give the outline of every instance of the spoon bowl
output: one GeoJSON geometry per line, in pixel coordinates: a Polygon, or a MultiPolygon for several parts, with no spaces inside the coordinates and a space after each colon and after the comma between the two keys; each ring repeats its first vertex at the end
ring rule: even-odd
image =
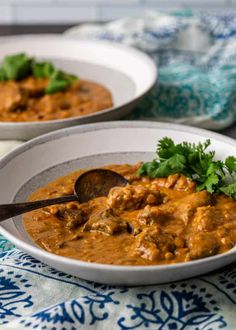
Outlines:
{"type": "Polygon", "coordinates": [[[128,181],[121,175],[113,171],[105,169],[92,169],[94,170],[87,171],[80,176],[76,181],[74,187],[74,193],[77,197],[79,202],[82,203],[86,202],[97,197],[107,196],[111,188],[117,186],[123,186],[127,185],[128,181]]]}

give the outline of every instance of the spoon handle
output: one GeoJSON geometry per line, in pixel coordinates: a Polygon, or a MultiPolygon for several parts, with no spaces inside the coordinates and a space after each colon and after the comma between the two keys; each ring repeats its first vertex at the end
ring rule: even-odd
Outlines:
{"type": "Polygon", "coordinates": [[[0,205],[0,222],[12,217],[43,207],[52,205],[56,204],[65,203],[72,201],[76,201],[78,200],[76,196],[74,195],[70,195],[68,196],[60,197],[51,199],[35,201],[33,202],[27,202],[11,204],[6,204],[0,205]]]}

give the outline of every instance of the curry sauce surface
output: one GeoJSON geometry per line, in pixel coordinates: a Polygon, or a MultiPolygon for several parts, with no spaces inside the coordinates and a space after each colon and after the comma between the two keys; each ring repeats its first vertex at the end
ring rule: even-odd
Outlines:
{"type": "Polygon", "coordinates": [[[73,83],[65,91],[57,92],[53,94],[45,94],[44,91],[48,84],[48,79],[44,78],[39,78],[29,77],[20,81],[8,81],[0,82],[0,121],[5,122],[20,122],[43,121],[70,118],[85,115],[105,109],[113,106],[112,96],[109,90],[100,84],[85,80],[79,80],[73,83]]]}
{"type": "MultiPolygon", "coordinates": [[[[83,204],[74,202],[47,207],[24,214],[24,227],[34,241],[45,250],[59,255],[91,262],[122,265],[147,265],[183,262],[206,257],[225,252],[235,246],[236,240],[236,201],[224,195],[211,195],[207,191],[195,192],[195,183],[180,175],[172,175],[167,178],[152,179],[145,177],[141,178],[135,175],[140,164],[134,166],[125,164],[106,166],[106,168],[113,170],[125,176],[131,182],[125,187],[115,187],[111,189],[107,197],[100,197],[83,204]]],[[[77,171],[48,184],[34,192],[30,197],[30,201],[68,195],[73,192],[73,183],[83,171],[77,171]]]]}

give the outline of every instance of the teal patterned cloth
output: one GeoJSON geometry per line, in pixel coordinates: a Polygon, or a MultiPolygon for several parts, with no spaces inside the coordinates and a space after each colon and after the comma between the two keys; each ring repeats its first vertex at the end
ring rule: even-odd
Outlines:
{"type": "MultiPolygon", "coordinates": [[[[51,268],[17,249],[9,242],[0,235],[0,329],[19,329],[72,330],[82,329],[115,330],[142,329],[159,330],[201,330],[236,329],[236,263],[210,274],[196,278],[163,285],[139,287],[116,287],[84,281],[51,268]]],[[[139,17],[126,19],[101,26],[85,26],[69,31],[74,35],[113,40],[130,44],[145,50],[157,61],[160,72],[159,85],[136,109],[131,118],[169,120],[217,129],[228,126],[235,120],[234,105],[235,92],[236,30],[236,16],[220,17],[176,15],[168,16],[155,13],[150,13],[139,17]]]]}
{"type": "Polygon", "coordinates": [[[84,281],[51,268],[12,246],[7,240],[0,236],[1,251],[0,256],[1,261],[0,274],[0,329],[27,330],[25,329],[68,330],[86,329],[111,330],[145,329],[156,330],[218,330],[222,329],[235,330],[236,326],[235,310],[236,306],[236,263],[224,268],[219,271],[196,278],[163,285],[131,287],[116,287],[84,281]]]}
{"type": "Polygon", "coordinates": [[[100,39],[123,43],[139,48],[149,54],[155,61],[159,69],[159,79],[156,87],[135,110],[130,118],[135,119],[167,121],[192,125],[215,130],[220,130],[234,123],[236,118],[236,40],[235,36],[236,28],[236,16],[213,16],[200,14],[194,15],[190,12],[184,12],[167,15],[156,12],[149,12],[141,16],[126,18],[107,24],[89,24],[73,28],[66,32],[66,35],[81,38],[100,39]]]}

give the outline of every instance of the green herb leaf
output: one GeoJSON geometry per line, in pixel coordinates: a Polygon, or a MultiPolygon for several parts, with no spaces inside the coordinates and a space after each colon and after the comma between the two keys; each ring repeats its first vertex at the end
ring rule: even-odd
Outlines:
{"type": "Polygon", "coordinates": [[[53,66],[50,62],[33,62],[32,67],[32,72],[34,77],[37,78],[50,78],[53,73],[55,70],[53,66]]]}
{"type": "Polygon", "coordinates": [[[213,173],[211,173],[211,174],[207,176],[205,181],[201,184],[197,186],[197,191],[206,190],[211,193],[214,193],[216,190],[216,188],[219,183],[220,179],[217,174],[213,173]]]}
{"type": "Polygon", "coordinates": [[[58,80],[50,80],[49,84],[48,85],[45,90],[46,93],[49,94],[53,94],[57,92],[65,90],[69,85],[68,81],[58,80]]]}
{"type": "Polygon", "coordinates": [[[225,163],[225,164],[227,168],[230,173],[236,172],[236,158],[234,156],[230,156],[226,158],[225,163]]]}
{"type": "Polygon", "coordinates": [[[0,67],[0,81],[9,80],[19,80],[27,77],[32,75],[36,78],[45,78],[49,79],[48,87],[45,89],[45,93],[52,94],[66,89],[76,80],[78,80],[78,77],[56,69],[51,62],[37,62],[32,58],[28,57],[24,52],[19,54],[11,55],[4,58],[2,67],[0,67]]]}
{"type": "Polygon", "coordinates": [[[7,80],[7,79],[4,69],[0,67],[0,81],[4,81],[7,80]]]}
{"type": "Polygon", "coordinates": [[[46,89],[45,90],[46,93],[51,94],[60,91],[62,91],[69,87],[70,83],[69,79],[67,79],[66,75],[61,71],[60,70],[55,70],[50,78],[49,83],[46,89]]]}
{"type": "Polygon", "coordinates": [[[4,71],[6,79],[9,80],[19,80],[24,78],[31,74],[31,68],[32,58],[29,57],[25,54],[21,53],[22,54],[18,54],[5,57],[3,63],[2,70],[4,71]]]}
{"type": "Polygon", "coordinates": [[[153,177],[153,172],[156,168],[155,160],[152,162],[147,162],[141,165],[141,166],[138,170],[138,175],[142,176],[147,175],[150,177],[153,177]]]}
{"type": "Polygon", "coordinates": [[[220,187],[220,191],[224,193],[224,194],[228,196],[233,197],[235,198],[236,194],[236,182],[232,183],[222,187],[220,187]]]}

